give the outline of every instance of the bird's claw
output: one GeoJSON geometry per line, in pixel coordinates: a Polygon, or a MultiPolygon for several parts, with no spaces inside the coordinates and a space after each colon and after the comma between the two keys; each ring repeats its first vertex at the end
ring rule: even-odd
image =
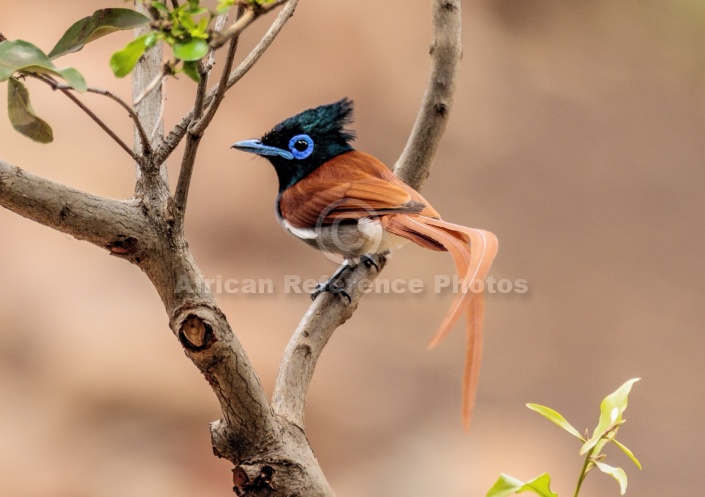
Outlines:
{"type": "Polygon", "coordinates": [[[378,265],[375,261],[373,257],[370,256],[365,254],[360,257],[360,261],[370,270],[373,266],[378,273],[380,269],[378,265]]]}
{"type": "Polygon", "coordinates": [[[340,280],[336,278],[332,278],[324,283],[319,283],[311,294],[312,300],[315,300],[317,296],[324,292],[328,292],[335,295],[335,294],[340,295],[347,298],[349,305],[352,301],[351,297],[348,293],[344,288],[340,280]]]}

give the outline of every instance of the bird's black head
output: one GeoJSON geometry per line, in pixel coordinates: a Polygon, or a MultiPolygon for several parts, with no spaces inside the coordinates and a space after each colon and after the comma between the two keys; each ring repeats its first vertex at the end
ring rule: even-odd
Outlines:
{"type": "Polygon", "coordinates": [[[343,153],[353,149],[349,142],[354,139],[354,133],[344,127],[352,122],[353,102],[346,98],[337,102],[304,111],[279,123],[259,140],[248,140],[235,143],[232,147],[243,151],[257,154],[266,157],[274,166],[278,176],[280,192],[293,185],[327,161],[343,153]]]}

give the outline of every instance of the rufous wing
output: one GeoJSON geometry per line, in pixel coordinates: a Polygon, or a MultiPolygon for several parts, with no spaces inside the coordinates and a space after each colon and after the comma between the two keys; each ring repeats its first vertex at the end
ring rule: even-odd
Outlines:
{"type": "Polygon", "coordinates": [[[372,156],[356,151],[351,151],[335,157],[327,162],[283,192],[279,200],[279,209],[281,214],[288,223],[297,228],[309,228],[322,224],[329,224],[341,219],[357,219],[397,213],[420,213],[433,216],[437,214],[420,195],[393,175],[385,165],[372,156]]]}

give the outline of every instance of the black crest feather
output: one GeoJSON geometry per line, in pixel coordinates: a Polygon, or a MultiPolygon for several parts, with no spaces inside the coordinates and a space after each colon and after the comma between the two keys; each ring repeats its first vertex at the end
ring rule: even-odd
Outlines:
{"type": "Polygon", "coordinates": [[[300,130],[300,132],[320,136],[326,136],[330,138],[337,138],[345,144],[355,139],[355,132],[345,127],[353,123],[353,101],[348,98],[344,98],[331,104],[323,105],[304,111],[283,121],[276,126],[261,139],[266,143],[271,135],[285,134],[290,130],[300,130]]]}

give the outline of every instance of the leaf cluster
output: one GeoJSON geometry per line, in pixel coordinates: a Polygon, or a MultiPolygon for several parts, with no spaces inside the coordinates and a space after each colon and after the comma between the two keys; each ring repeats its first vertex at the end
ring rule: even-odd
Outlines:
{"type": "MultiPolygon", "coordinates": [[[[150,17],[146,16],[134,10],[125,8],[110,8],[100,9],[72,24],[52,49],[47,54],[34,44],[24,40],[10,40],[0,37],[0,83],[8,81],[8,117],[14,129],[25,136],[40,143],[49,143],[54,139],[50,125],[38,116],[31,105],[29,91],[23,81],[28,77],[40,79],[55,88],[69,88],[79,92],[85,92],[88,86],[79,71],[72,67],[60,68],[54,65],[54,60],[67,54],[79,51],[87,44],[114,32],[148,26],[151,31],[136,38],[111,56],[109,64],[116,77],[124,77],[130,74],[146,50],[161,42],[171,47],[175,59],[164,64],[165,74],[175,74],[181,71],[195,81],[201,81],[197,62],[209,53],[209,41],[213,35],[211,24],[216,16],[226,13],[239,0],[219,0],[216,12],[212,12],[200,5],[200,0],[189,0],[180,6],[177,2],[172,8],[162,1],[145,1],[150,17]]],[[[243,3],[255,8],[274,0],[247,0],[243,3]]]]}
{"type": "MultiPolygon", "coordinates": [[[[540,414],[583,442],[578,454],[586,457],[580,474],[574,496],[577,497],[583,481],[590,470],[596,467],[602,472],[611,476],[616,479],[620,487],[620,493],[624,496],[627,486],[627,478],[626,473],[622,468],[614,467],[603,462],[606,455],[601,452],[608,443],[613,443],[618,447],[641,469],[641,464],[630,450],[616,439],[617,432],[620,426],[626,421],[622,416],[628,405],[628,397],[633,384],[640,379],[636,378],[626,382],[615,391],[603,399],[600,408],[600,415],[598,423],[592,434],[588,439],[587,431],[584,437],[559,413],[551,408],[535,404],[527,404],[528,408],[540,414]]],[[[529,481],[525,482],[505,474],[501,474],[499,478],[488,492],[486,497],[506,497],[512,494],[529,491],[543,497],[559,497],[550,488],[551,479],[547,472],[529,481]]]]}

